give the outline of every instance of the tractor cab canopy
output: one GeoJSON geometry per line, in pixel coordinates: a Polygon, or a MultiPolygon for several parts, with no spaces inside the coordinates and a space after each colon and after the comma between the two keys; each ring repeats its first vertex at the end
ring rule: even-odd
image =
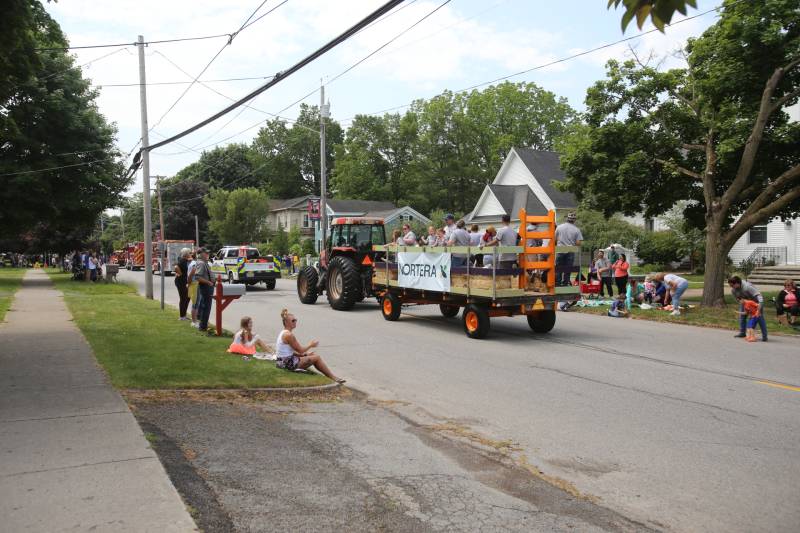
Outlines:
{"type": "Polygon", "coordinates": [[[332,226],[343,225],[383,225],[384,221],[380,218],[370,217],[339,217],[332,220],[331,224],[332,226]]]}
{"type": "Polygon", "coordinates": [[[331,229],[330,241],[330,246],[334,248],[351,248],[359,252],[372,252],[372,245],[380,245],[385,244],[385,235],[382,220],[378,219],[335,219],[331,229]],[[368,222],[361,222],[351,223],[349,222],[335,223],[339,220],[371,220],[368,222]]]}

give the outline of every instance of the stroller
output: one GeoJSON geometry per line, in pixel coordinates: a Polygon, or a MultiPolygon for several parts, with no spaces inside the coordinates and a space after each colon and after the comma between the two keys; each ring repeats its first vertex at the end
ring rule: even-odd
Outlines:
{"type": "Polygon", "coordinates": [[[83,281],[85,278],[85,267],[79,257],[78,260],[72,260],[71,263],[72,280],[77,281],[83,281]]]}

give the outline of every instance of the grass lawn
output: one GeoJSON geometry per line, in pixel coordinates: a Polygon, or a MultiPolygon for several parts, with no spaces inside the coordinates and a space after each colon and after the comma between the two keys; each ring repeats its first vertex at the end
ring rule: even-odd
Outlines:
{"type": "Polygon", "coordinates": [[[178,321],[174,307],[170,312],[161,312],[159,302],[140,297],[132,286],[121,284],[72,282],[68,273],[48,272],[58,289],[64,292],[66,302],[77,324],[91,345],[98,360],[108,373],[114,386],[125,389],[237,388],[287,387],[323,385],[331,382],[325,377],[315,373],[295,373],[276,368],[274,362],[253,360],[245,361],[239,356],[228,354],[226,350],[232,340],[228,337],[209,337],[192,328],[189,322],[178,321]]]}
{"type": "MultiPolygon", "coordinates": [[[[635,307],[632,312],[631,319],[637,319],[673,323],[679,323],[700,326],[727,329],[734,333],[738,331],[738,306],[730,295],[726,294],[725,299],[727,307],[722,309],[699,307],[700,297],[685,297],[680,300],[684,303],[698,306],[692,309],[682,311],[682,316],[672,317],[668,312],[659,310],[642,310],[635,307]]],[[[800,329],[781,325],[777,321],[771,300],[778,293],[766,291],[762,293],[765,299],[765,315],[769,335],[778,334],[800,336],[800,329]]],[[[573,307],[580,312],[602,315],[607,313],[609,306],[599,307],[573,307]]],[[[756,329],[756,334],[760,336],[760,330],[756,329]]]]}
{"type": "Polygon", "coordinates": [[[2,267],[0,270],[0,322],[3,322],[6,314],[10,307],[16,291],[20,286],[24,275],[27,269],[21,268],[2,267]]]}

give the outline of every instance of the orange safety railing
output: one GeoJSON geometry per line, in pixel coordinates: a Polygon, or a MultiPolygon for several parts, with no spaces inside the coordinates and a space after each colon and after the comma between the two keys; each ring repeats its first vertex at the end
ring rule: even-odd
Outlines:
{"type": "Polygon", "coordinates": [[[520,226],[519,233],[524,251],[520,256],[519,264],[525,273],[519,277],[519,286],[523,289],[527,288],[528,279],[527,274],[530,270],[539,270],[545,272],[545,284],[549,292],[554,292],[556,279],[555,272],[555,240],[556,218],[554,210],[550,210],[547,215],[528,215],[522,208],[519,213],[520,226]],[[547,243],[542,246],[527,246],[528,239],[541,239],[547,243]],[[547,255],[546,260],[529,260],[530,255],[547,255]],[[537,226],[537,231],[527,231],[530,224],[537,226]],[[543,231],[542,226],[547,226],[543,231]]]}

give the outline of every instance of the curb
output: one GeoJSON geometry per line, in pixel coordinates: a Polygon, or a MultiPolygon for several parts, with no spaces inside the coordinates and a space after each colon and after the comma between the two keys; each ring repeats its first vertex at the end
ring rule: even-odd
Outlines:
{"type": "Polygon", "coordinates": [[[347,388],[339,383],[331,383],[331,384],[303,387],[282,387],[260,388],[248,388],[226,389],[219,388],[205,389],[198,388],[182,389],[136,389],[132,388],[118,389],[122,392],[151,393],[165,392],[172,393],[189,393],[193,392],[208,393],[246,393],[250,392],[254,393],[265,392],[306,392],[325,391],[340,388],[347,388]]]}

